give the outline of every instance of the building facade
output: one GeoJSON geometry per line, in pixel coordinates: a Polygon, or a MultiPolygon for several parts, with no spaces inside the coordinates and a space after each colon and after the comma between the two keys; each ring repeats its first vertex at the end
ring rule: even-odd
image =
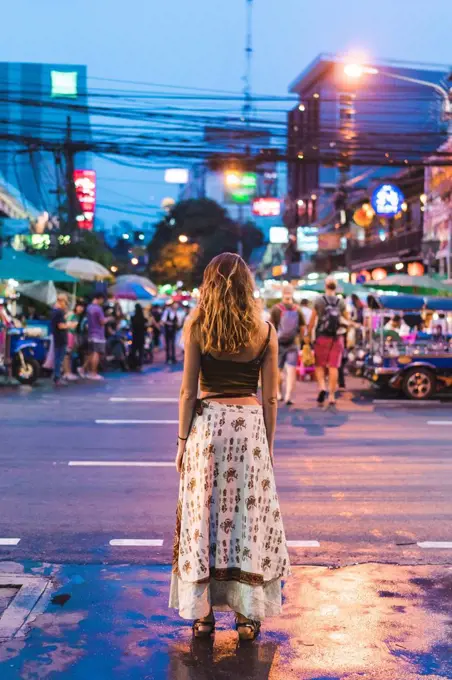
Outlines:
{"type": "MultiPolygon", "coordinates": [[[[88,105],[87,72],[86,66],[53,64],[13,63],[0,63],[0,116],[2,132],[0,146],[0,182],[13,187],[18,191],[24,202],[32,205],[37,210],[55,214],[58,209],[58,188],[64,184],[58,153],[54,152],[57,145],[63,146],[67,138],[69,122],[73,142],[89,142],[91,134],[88,105]]],[[[75,168],[90,169],[90,155],[83,152],[75,154],[75,168]]]]}
{"type": "Polygon", "coordinates": [[[319,243],[318,259],[328,268],[328,261],[336,266],[341,262],[349,269],[357,270],[375,255],[397,263],[405,231],[411,255],[418,257],[421,247],[424,205],[421,200],[423,193],[423,170],[419,171],[424,159],[447,139],[447,124],[442,118],[443,99],[429,84],[447,89],[448,69],[407,63],[383,62],[369,64],[349,75],[344,59],[334,55],[321,55],[290,85],[290,91],[297,95],[298,102],[288,114],[288,159],[289,227],[306,226],[318,229],[319,243]],[[397,180],[403,183],[404,207],[395,218],[379,220],[375,214],[364,231],[353,221],[353,216],[360,207],[359,200],[365,206],[378,186],[388,182],[397,184],[397,180]]]}

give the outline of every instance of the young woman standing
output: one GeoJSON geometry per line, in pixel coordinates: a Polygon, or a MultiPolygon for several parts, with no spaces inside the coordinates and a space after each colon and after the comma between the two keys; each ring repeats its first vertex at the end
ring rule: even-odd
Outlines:
{"type": "Polygon", "coordinates": [[[273,471],[273,444],[276,424],[278,377],[278,344],[275,330],[270,324],[262,322],[251,273],[243,260],[236,254],[225,253],[214,258],[205,271],[199,304],[187,326],[185,334],[185,363],[180,399],[179,432],[176,466],[181,475],[177,515],[170,603],[186,619],[195,619],[193,627],[195,637],[209,636],[215,629],[214,609],[235,611],[237,629],[241,639],[254,639],[259,633],[261,621],[268,616],[278,615],[281,610],[281,579],[287,576],[290,570],[285,537],[273,471]],[[262,381],[262,407],[256,396],[260,373],[262,381]],[[202,395],[198,401],[198,381],[202,395]]]}

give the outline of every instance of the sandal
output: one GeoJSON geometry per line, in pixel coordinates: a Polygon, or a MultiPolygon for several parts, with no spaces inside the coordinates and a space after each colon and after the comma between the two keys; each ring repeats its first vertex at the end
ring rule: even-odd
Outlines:
{"type": "Polygon", "coordinates": [[[192,626],[194,638],[209,638],[214,632],[216,623],[212,609],[209,615],[210,619],[196,619],[192,626]]]}
{"type": "Polygon", "coordinates": [[[239,639],[243,641],[254,641],[258,636],[260,632],[261,626],[261,622],[257,620],[247,619],[243,622],[239,622],[237,615],[235,621],[236,625],[236,629],[239,635],[239,639]]]}

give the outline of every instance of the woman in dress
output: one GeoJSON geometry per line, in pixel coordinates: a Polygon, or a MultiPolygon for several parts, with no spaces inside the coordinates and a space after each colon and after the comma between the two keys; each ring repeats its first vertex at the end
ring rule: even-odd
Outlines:
{"type": "Polygon", "coordinates": [[[196,637],[210,636],[215,627],[214,610],[235,610],[237,630],[241,639],[254,639],[259,633],[261,621],[266,617],[278,615],[281,610],[281,579],[289,574],[289,561],[273,471],[273,447],[277,410],[278,364],[277,335],[271,324],[262,321],[259,305],[254,296],[254,283],[249,268],[237,254],[223,253],[212,260],[205,271],[199,303],[185,329],[185,363],[180,398],[178,449],[176,466],[180,476],[170,601],[184,619],[195,619],[193,630],[196,637]],[[260,374],[262,382],[262,407],[256,396],[260,374]],[[202,392],[198,400],[198,381],[202,392]]]}

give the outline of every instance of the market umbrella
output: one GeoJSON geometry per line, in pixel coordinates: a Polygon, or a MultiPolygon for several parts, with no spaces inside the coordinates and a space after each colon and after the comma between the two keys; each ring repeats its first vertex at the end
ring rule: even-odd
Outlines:
{"type": "Polygon", "coordinates": [[[371,287],[377,290],[388,290],[398,292],[408,293],[416,295],[452,295],[452,287],[440,280],[426,275],[422,276],[412,276],[405,274],[395,274],[378,281],[367,282],[363,285],[369,288],[371,287]]]}
{"type": "Polygon", "coordinates": [[[37,281],[35,282],[20,284],[17,290],[20,294],[32,299],[43,303],[49,306],[53,306],[55,304],[58,293],[63,293],[68,297],[69,305],[71,309],[75,306],[76,298],[66,291],[56,288],[54,283],[52,281],[46,282],[37,281]]]}
{"type": "Polygon", "coordinates": [[[134,282],[129,282],[127,283],[117,283],[110,287],[109,291],[116,299],[131,300],[151,300],[155,297],[151,292],[141,285],[134,282]]]}
{"type": "Polygon", "coordinates": [[[148,278],[144,276],[136,275],[133,274],[129,275],[122,275],[116,278],[116,284],[123,284],[134,283],[138,284],[150,292],[154,295],[158,292],[157,286],[148,278]]]}
{"type": "Polygon", "coordinates": [[[3,247],[0,259],[0,280],[4,280],[13,279],[20,282],[39,281],[46,281],[75,283],[76,279],[64,272],[52,268],[47,260],[37,255],[31,255],[22,251],[18,251],[10,247],[3,247]]]}
{"type": "Polygon", "coordinates": [[[59,258],[50,263],[50,267],[63,272],[79,279],[86,281],[101,281],[105,279],[112,278],[111,272],[102,265],[92,260],[75,257],[70,258],[59,258]]]}

